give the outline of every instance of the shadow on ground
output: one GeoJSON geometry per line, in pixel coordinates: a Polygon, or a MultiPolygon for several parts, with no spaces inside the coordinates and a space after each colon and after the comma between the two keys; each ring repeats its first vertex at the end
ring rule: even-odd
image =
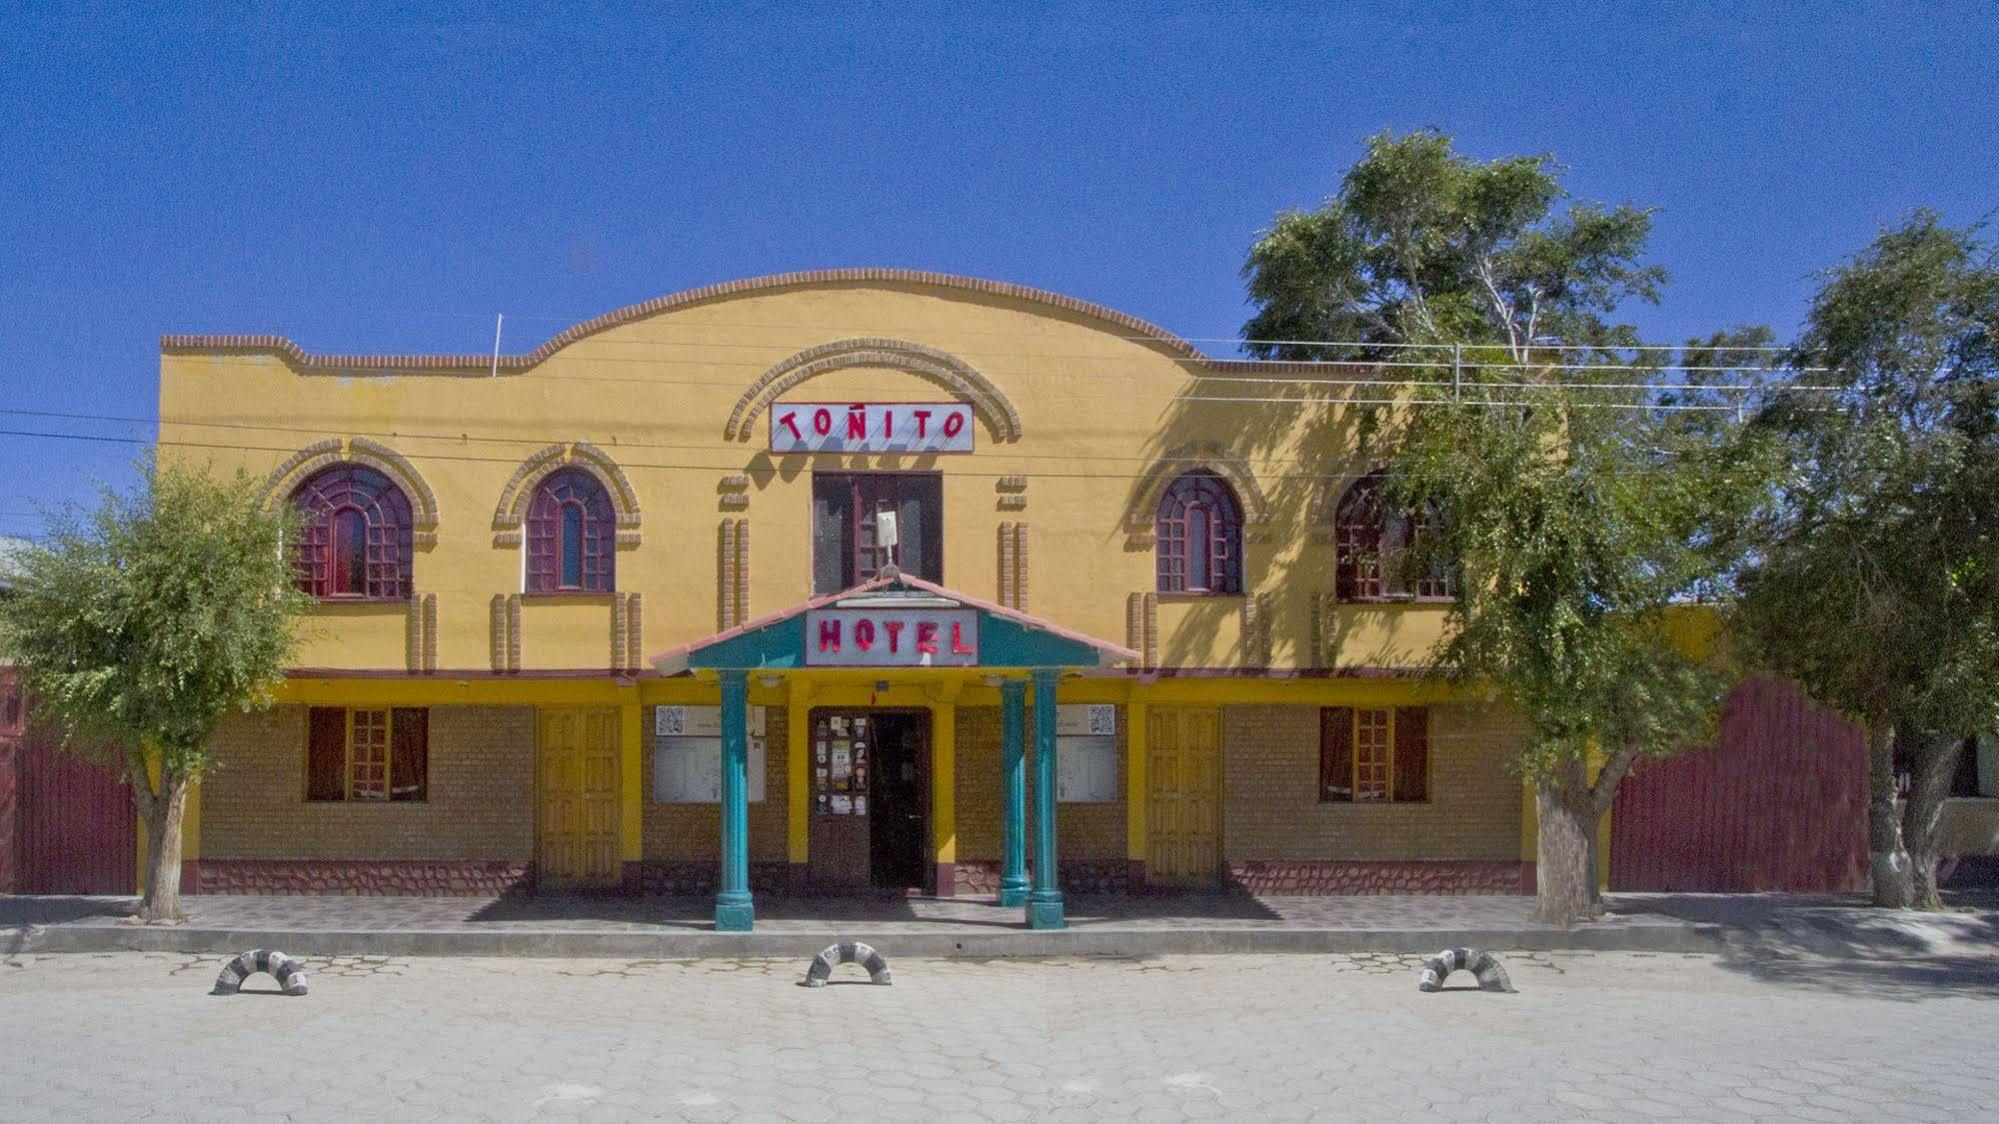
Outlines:
{"type": "Polygon", "coordinates": [[[1861,894],[1653,894],[1620,896],[1619,905],[1697,922],[1719,924],[1727,933],[1723,967],[1762,982],[1829,993],[1914,1002],[1946,995],[1999,995],[1999,892],[1982,888],[1945,892],[1945,913],[1874,909],[1861,894]]]}

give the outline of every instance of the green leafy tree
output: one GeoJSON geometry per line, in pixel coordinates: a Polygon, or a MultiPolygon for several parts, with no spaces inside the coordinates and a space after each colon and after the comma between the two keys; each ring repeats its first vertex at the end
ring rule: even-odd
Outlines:
{"type": "MultiPolygon", "coordinates": [[[[1658,360],[1633,360],[1634,329],[1608,319],[1626,299],[1655,300],[1664,272],[1643,262],[1651,211],[1564,201],[1559,168],[1547,155],[1478,162],[1457,152],[1444,134],[1376,135],[1333,197],[1317,210],[1286,212],[1254,245],[1244,269],[1256,314],[1242,329],[1252,353],[1273,359],[1397,359],[1401,371],[1434,376],[1388,419],[1391,501],[1442,511],[1441,528],[1401,560],[1407,566],[1455,565],[1460,572],[1447,637],[1435,654],[1435,672],[1516,707],[1532,731],[1517,763],[1534,788],[1539,832],[1537,917],[1562,925],[1598,914],[1596,829],[1633,762],[1698,745],[1709,733],[1728,679],[1706,659],[1675,641],[1676,601],[1725,583],[1737,525],[1756,495],[1751,473],[1714,419],[1733,417],[1719,393],[1697,384],[1655,389],[1658,360]],[[1421,369],[1448,354],[1447,371],[1421,369]]],[[[1728,358],[1768,339],[1762,329],[1738,329],[1688,347],[1692,359],[1728,358]]]]}
{"type": "Polygon", "coordinates": [[[296,623],[305,601],[282,554],[286,519],[261,507],[258,484],[240,470],[232,481],[217,480],[198,468],[147,461],[141,483],[127,494],[104,488],[94,510],[71,505],[51,514],[47,538],[20,553],[14,597],[0,601],[0,645],[22,664],[25,690],[36,700],[34,717],[65,730],[67,748],[112,757],[131,787],[148,839],[148,865],[139,914],[145,920],[178,919],[181,829],[187,791],[210,764],[209,739],[217,723],[230,713],[268,706],[295,647],[296,623]]]}
{"type": "Polygon", "coordinates": [[[1862,723],[1870,736],[1869,842],[1874,900],[1879,906],[1937,908],[1937,825],[1964,736],[1999,726],[1999,323],[1999,271],[1977,228],[1947,227],[1934,212],[1918,211],[1823,277],[1798,353],[1793,388],[1759,418],[1757,427],[1779,435],[1789,460],[1774,502],[1761,520],[1734,625],[1749,654],[1862,723]],[[1912,763],[1910,792],[1898,801],[1895,763],[1898,751],[1912,763]]]}

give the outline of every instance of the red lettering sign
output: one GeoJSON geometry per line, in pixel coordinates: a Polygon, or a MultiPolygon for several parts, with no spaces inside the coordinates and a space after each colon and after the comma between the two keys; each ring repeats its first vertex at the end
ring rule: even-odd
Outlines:
{"type": "Polygon", "coordinates": [[[958,621],[952,621],[950,630],[951,638],[951,654],[956,655],[975,655],[975,649],[966,645],[963,639],[963,623],[958,621]]]}
{"type": "Polygon", "coordinates": [[[884,621],[883,627],[887,635],[887,645],[889,653],[894,654],[898,652],[899,635],[904,626],[904,622],[899,620],[891,619],[884,621]]]}
{"type": "Polygon", "coordinates": [[[866,438],[866,411],[863,405],[858,404],[850,406],[847,421],[847,437],[852,440],[862,440],[866,438]]]}
{"type": "Polygon", "coordinates": [[[916,645],[918,653],[927,654],[934,654],[938,652],[937,634],[938,629],[935,621],[924,620],[917,623],[916,630],[916,645]]]}
{"type": "Polygon", "coordinates": [[[943,432],[947,438],[954,437],[964,429],[966,414],[954,411],[946,416],[943,426],[943,432]]]}
{"type": "Polygon", "coordinates": [[[927,423],[932,411],[926,410],[915,410],[912,415],[917,419],[918,434],[919,438],[927,436],[927,423]]]}
{"type": "Polygon", "coordinates": [[[816,433],[823,436],[830,434],[832,427],[831,412],[823,407],[814,412],[813,427],[816,433]]]}
{"type": "Polygon", "coordinates": [[[796,422],[795,412],[787,412],[779,416],[778,421],[790,430],[794,440],[802,440],[803,436],[796,422]]]}
{"type": "Polygon", "coordinates": [[[841,647],[842,622],[836,618],[823,618],[818,621],[819,629],[818,649],[822,652],[839,652],[841,647]]]}
{"type": "Polygon", "coordinates": [[[876,630],[874,621],[864,618],[855,622],[853,633],[857,650],[865,651],[871,648],[876,636],[876,630]]]}

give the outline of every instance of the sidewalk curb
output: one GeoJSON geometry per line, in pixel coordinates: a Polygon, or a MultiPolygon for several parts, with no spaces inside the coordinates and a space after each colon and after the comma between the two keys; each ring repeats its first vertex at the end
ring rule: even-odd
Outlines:
{"type": "Polygon", "coordinates": [[[835,941],[860,940],[890,955],[932,958],[1084,957],[1138,957],[1183,954],[1341,954],[1367,952],[1429,955],[1443,948],[1462,946],[1505,951],[1591,951],[1709,953],[1722,951],[1725,929],[1707,923],[1596,925],[1568,929],[1138,929],[1082,928],[1050,932],[918,932],[871,929],[864,923],[854,927],[724,934],[695,930],[662,932],[429,930],[344,931],[115,926],[59,926],[18,931],[6,943],[19,953],[83,953],[131,951],[233,954],[259,947],[279,948],[293,955],[479,956],[678,959],[811,957],[835,941]]]}

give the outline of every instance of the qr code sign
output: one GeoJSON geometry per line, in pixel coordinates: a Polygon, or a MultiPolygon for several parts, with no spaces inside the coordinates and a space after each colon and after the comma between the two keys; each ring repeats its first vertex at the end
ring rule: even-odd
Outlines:
{"type": "Polygon", "coordinates": [[[680,736],[685,732],[686,708],[677,706],[661,706],[656,709],[656,736],[680,736]]]}
{"type": "Polygon", "coordinates": [[[1088,730],[1091,735],[1114,735],[1116,731],[1116,710],[1114,705],[1102,704],[1093,704],[1089,707],[1088,718],[1088,730]]]}

